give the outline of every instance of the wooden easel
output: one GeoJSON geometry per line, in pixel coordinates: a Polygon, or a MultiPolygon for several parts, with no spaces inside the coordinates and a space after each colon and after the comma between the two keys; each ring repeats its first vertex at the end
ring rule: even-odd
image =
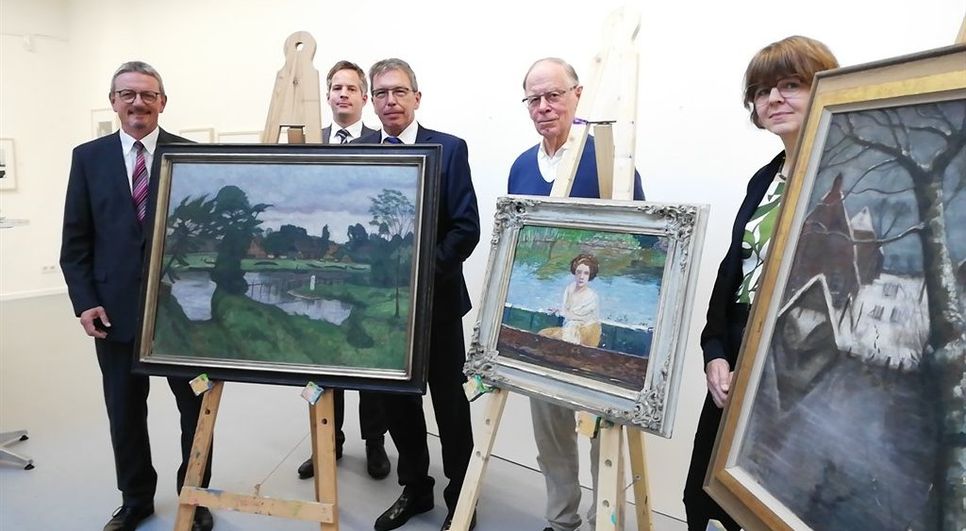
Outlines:
{"type": "MultiPolygon", "coordinates": [[[[577,119],[571,128],[567,142],[570,146],[559,166],[550,197],[569,197],[579,160],[592,125],[594,130],[600,197],[615,199],[633,199],[638,60],[635,41],[640,24],[640,14],[626,7],[611,13],[604,25],[604,46],[595,59],[576,111],[577,119]]],[[[625,499],[623,442],[626,434],[632,472],[638,531],[652,531],[652,524],[644,441],[640,429],[601,421],[596,520],[597,531],[623,529],[623,512],[625,499]]],[[[453,520],[452,530],[467,531],[482,487],[482,477],[488,463],[508,394],[506,390],[496,389],[487,395],[482,423],[474,430],[476,441],[453,520]]]]}
{"type": "MultiPolygon", "coordinates": [[[[334,407],[333,391],[327,389],[314,404],[309,405],[310,428],[312,443],[316,501],[274,499],[255,495],[234,493],[200,487],[210,455],[214,428],[225,382],[218,381],[205,393],[184,484],[179,497],[179,507],[174,529],[178,531],[190,531],[197,506],[319,522],[323,531],[336,531],[339,527],[337,505],[337,474],[335,452],[334,407]]],[[[288,142],[292,143],[321,142],[321,116],[318,73],[311,64],[317,47],[315,41],[307,32],[295,32],[285,42],[285,64],[278,74],[261,143],[277,143],[283,126],[288,128],[288,142]]]]}

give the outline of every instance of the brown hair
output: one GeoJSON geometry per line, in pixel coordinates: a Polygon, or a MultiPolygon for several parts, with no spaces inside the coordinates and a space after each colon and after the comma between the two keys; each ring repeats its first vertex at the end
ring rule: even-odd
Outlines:
{"type": "Polygon", "coordinates": [[[758,119],[754,103],[754,94],[761,85],[772,83],[785,77],[798,76],[806,85],[811,85],[815,74],[820,71],[839,67],[837,60],[825,44],[814,39],[796,35],[771,43],[757,52],[748,65],[744,75],[744,105],[750,112],[750,120],[759,128],[763,128],[758,119]]]}
{"type": "Polygon", "coordinates": [[[572,274],[576,274],[576,268],[580,265],[586,265],[589,269],[589,280],[593,280],[597,275],[599,271],[599,262],[592,254],[580,254],[573,258],[570,264],[570,270],[572,274]]]}
{"type": "Polygon", "coordinates": [[[342,70],[350,70],[356,72],[361,82],[360,90],[363,94],[367,94],[368,90],[368,85],[365,73],[358,65],[347,60],[339,60],[329,71],[326,77],[327,91],[331,91],[332,81],[333,76],[338,72],[342,70]]]}

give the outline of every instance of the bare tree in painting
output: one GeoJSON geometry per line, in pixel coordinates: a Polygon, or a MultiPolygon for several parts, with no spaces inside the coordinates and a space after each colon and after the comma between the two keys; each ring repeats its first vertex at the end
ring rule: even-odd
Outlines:
{"type": "Polygon", "coordinates": [[[922,365],[932,382],[928,387],[933,392],[938,411],[940,441],[935,483],[940,507],[941,529],[960,531],[966,524],[966,391],[966,324],[963,299],[956,282],[955,267],[949,248],[950,238],[963,238],[961,222],[951,224],[947,207],[966,185],[966,99],[893,108],[838,114],[832,122],[822,172],[837,172],[839,167],[864,168],[844,194],[879,194],[883,203],[893,205],[893,215],[907,218],[907,224],[890,218],[876,242],[887,243],[916,235],[921,248],[922,272],[926,289],[930,327],[922,365]],[[871,175],[876,184],[863,183],[871,175]],[[948,229],[959,231],[951,236],[948,229]]]}

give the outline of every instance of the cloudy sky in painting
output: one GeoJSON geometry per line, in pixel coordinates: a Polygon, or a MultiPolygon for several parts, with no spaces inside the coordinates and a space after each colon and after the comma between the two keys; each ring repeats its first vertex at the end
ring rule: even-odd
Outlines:
{"type": "Polygon", "coordinates": [[[173,172],[170,207],[175,207],[186,195],[194,198],[205,194],[212,199],[221,188],[227,185],[237,186],[246,193],[250,204],[267,203],[272,205],[258,217],[263,221],[260,228],[277,230],[283,223],[304,227],[310,235],[319,236],[324,225],[328,225],[332,241],[343,242],[347,240],[347,227],[360,222],[370,233],[375,227],[369,225],[371,200],[385,189],[400,190],[415,206],[418,180],[418,169],[414,166],[361,165],[196,163],[176,163],[173,172]]]}

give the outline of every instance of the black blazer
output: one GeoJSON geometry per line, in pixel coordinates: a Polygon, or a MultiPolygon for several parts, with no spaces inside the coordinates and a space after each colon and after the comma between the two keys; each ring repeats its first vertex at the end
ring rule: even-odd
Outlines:
{"type": "MultiPolygon", "coordinates": [[[[76,146],[73,152],[65,203],[60,262],[76,317],[92,307],[103,306],[111,323],[107,339],[114,341],[132,341],[135,335],[138,319],[142,269],[145,252],[145,233],[136,217],[119,132],[76,146]]],[[[190,141],[162,130],[159,133],[158,144],[190,141]]],[[[152,186],[157,174],[152,171],[152,186]]],[[[154,210],[149,203],[148,216],[154,210]]]]}
{"type": "MultiPolygon", "coordinates": [[[[332,124],[322,129],[322,144],[329,144],[329,139],[331,135],[332,124]]],[[[360,138],[364,137],[372,133],[378,132],[378,130],[372,129],[363,124],[361,129],[360,138]]]]}
{"type": "Polygon", "coordinates": [[[742,241],[745,227],[761,202],[775,176],[781,169],[786,155],[782,152],[766,165],[757,171],[748,184],[746,195],[739,209],[733,226],[731,242],[727,252],[720,265],[709,303],[706,325],[701,334],[701,343],[705,364],[713,359],[722,358],[726,359],[734,370],[748,316],[749,305],[738,303],[736,299],[743,275],[742,241]]]}
{"type": "MultiPolygon", "coordinates": [[[[416,144],[438,144],[442,146],[442,152],[436,244],[435,275],[433,305],[433,321],[450,320],[464,316],[472,306],[462,272],[462,264],[470,255],[479,241],[480,235],[479,213],[468,160],[468,149],[465,141],[455,136],[425,128],[419,125],[416,138],[416,144]]],[[[353,142],[376,144],[381,143],[381,131],[376,131],[353,142]]]]}

